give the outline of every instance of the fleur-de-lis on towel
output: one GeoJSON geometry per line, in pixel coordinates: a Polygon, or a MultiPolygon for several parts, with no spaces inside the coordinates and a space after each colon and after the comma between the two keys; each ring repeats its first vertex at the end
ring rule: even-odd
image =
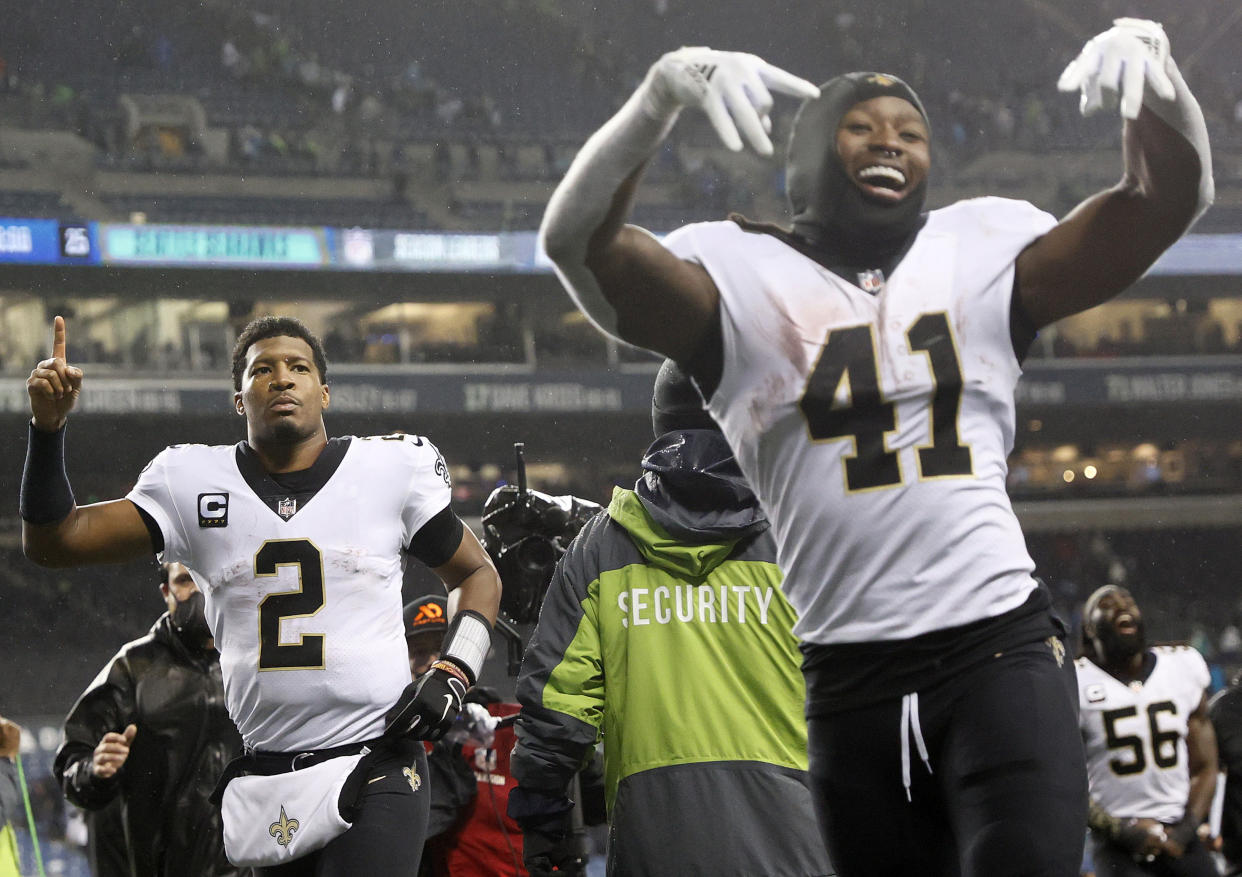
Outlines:
{"type": "Polygon", "coordinates": [[[301,827],[298,819],[288,819],[283,804],[280,813],[280,820],[269,825],[269,834],[276,838],[277,843],[281,846],[287,846],[292,842],[294,833],[301,827]]]}

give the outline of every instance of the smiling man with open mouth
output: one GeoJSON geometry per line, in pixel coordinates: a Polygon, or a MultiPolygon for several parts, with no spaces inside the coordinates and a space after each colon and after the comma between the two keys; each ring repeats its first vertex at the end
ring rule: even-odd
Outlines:
{"type": "Polygon", "coordinates": [[[1200,828],[1206,821],[1216,784],[1218,745],[1209,717],[1206,691],[1211,677],[1204,659],[1195,649],[1184,645],[1148,645],[1141,610],[1127,588],[1108,584],[1094,591],[1083,606],[1083,656],[1077,661],[1080,719],[1090,783],[1090,822],[1095,871],[1101,877],[1137,877],[1144,874],[1207,877],[1218,874],[1200,828]]]}
{"type": "Polygon", "coordinates": [[[841,877],[901,874],[1078,874],[1088,783],[1074,701],[1074,669],[1005,490],[1006,459],[1013,446],[1016,386],[1036,331],[1115,296],[1141,276],[1213,200],[1207,124],[1169,54],[1167,35],[1155,21],[1120,19],[1084,46],[1057,83],[1091,113],[1117,96],[1125,145],[1121,178],[1059,220],[1028,202],[996,197],[970,198],[924,213],[930,156],[928,119],[915,92],[895,75],[851,72],[815,86],[753,55],[690,46],[661,56],[630,100],[586,142],[550,200],[539,238],[569,295],[602,332],[673,359],[693,379],[767,513],[777,538],[784,591],[797,611],[807,695],[809,771],[822,833],[841,877]],[[804,99],[791,134],[785,175],[793,228],[745,220],[691,223],[661,238],[626,223],[640,178],[685,108],[701,108],[727,148],[771,155],[773,92],[804,99]]]}
{"type": "Polygon", "coordinates": [[[792,234],[783,238],[843,279],[872,293],[879,293],[926,221],[924,206],[930,162],[930,126],[921,102],[909,85],[889,73],[859,72],[838,76],[821,86],[821,96],[804,104],[795,125],[788,156],[788,195],[794,215],[792,234]]]}

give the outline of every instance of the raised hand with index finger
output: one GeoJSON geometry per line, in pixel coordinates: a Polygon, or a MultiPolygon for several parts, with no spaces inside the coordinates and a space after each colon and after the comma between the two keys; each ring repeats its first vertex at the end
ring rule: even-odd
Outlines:
{"type": "Polygon", "coordinates": [[[55,432],[63,426],[81,391],[83,370],[68,364],[66,355],[67,341],[67,329],[63,317],[55,316],[53,326],[52,356],[38,363],[26,382],[35,427],[45,432],[55,432]]]}
{"type": "Polygon", "coordinates": [[[1113,27],[1088,41],[1080,53],[1064,70],[1058,82],[1060,91],[1081,91],[1080,109],[1083,115],[1088,115],[1100,109],[1113,98],[1119,102],[1121,114],[1126,119],[1137,119],[1142,105],[1145,89],[1150,89],[1165,100],[1174,100],[1175,88],[1167,70],[1169,58],[1169,41],[1161,25],[1155,22],[1131,18],[1115,19],[1113,27]]]}
{"type": "Polygon", "coordinates": [[[769,114],[773,104],[772,91],[803,99],[818,97],[819,90],[815,85],[770,64],[754,54],[720,51],[704,47],[685,47],[660,57],[649,73],[651,88],[648,93],[653,101],[663,105],[650,107],[652,117],[659,117],[671,107],[696,106],[702,109],[726,147],[734,151],[743,149],[743,139],[759,154],[772,155],[773,148],[769,135],[771,128],[769,114]]]}

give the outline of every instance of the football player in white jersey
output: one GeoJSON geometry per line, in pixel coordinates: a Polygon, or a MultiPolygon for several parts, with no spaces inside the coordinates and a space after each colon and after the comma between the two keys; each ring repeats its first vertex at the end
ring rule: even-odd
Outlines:
{"type": "Polygon", "coordinates": [[[320,341],[294,318],[266,317],[252,322],[239,336],[232,362],[235,410],[246,419],[247,438],[235,446],[176,445],[164,450],[147,466],[127,498],[77,507],[64,469],[63,446],[67,417],[81,392],[83,372],[68,363],[66,323],[55,317],[52,357],[38,364],[27,383],[33,417],[21,493],[24,552],[42,566],[69,566],[129,560],[151,553],[187,565],[205,598],[207,616],[221,659],[228,709],[244,740],[248,756],[225,773],[243,777],[223,786],[226,849],[233,863],[255,865],[259,875],[396,875],[416,872],[428,816],[423,739],[435,739],[448,729],[481,670],[499,603],[500,580],[484,548],[451,510],[448,466],[430,441],[414,435],[328,439],[323,414],[330,402],[326,361],[320,341]],[[431,670],[411,683],[404,641],[401,598],[402,569],[411,555],[433,568],[448,588],[460,591],[460,609],[431,670]],[[255,814],[252,838],[245,820],[233,817],[256,803],[253,780],[273,776],[279,812],[255,814]],[[334,766],[299,775],[296,771],[359,756],[357,766],[325,783],[345,781],[344,792],[315,786],[334,766]],[[321,813],[312,802],[329,801],[321,813]]]}
{"type": "Polygon", "coordinates": [[[1093,852],[1097,877],[1140,877],[1147,874],[1174,877],[1213,877],[1219,873],[1198,833],[1207,818],[1216,786],[1218,749],[1208,710],[1207,691],[1211,676],[1202,655],[1189,646],[1146,646],[1142,613],[1128,589],[1106,585],[1089,596],[1084,608],[1084,656],[1077,660],[1080,718],[1090,783],[1093,852]]]}
{"type": "Polygon", "coordinates": [[[1036,330],[1115,296],[1142,275],[1212,201],[1213,187],[1205,123],[1170,54],[1164,30],[1154,22],[1122,19],[1087,44],[1061,77],[1063,90],[1081,90],[1084,113],[1119,95],[1125,147],[1121,182],[1089,198],[1060,222],[1027,203],[985,197],[923,212],[931,151],[929,122],[914,91],[894,75],[849,73],[818,88],[751,55],[688,47],[661,57],[624,107],[587,141],[550,201],[539,236],[565,287],[585,314],[604,332],[672,358],[694,377],[775,528],[788,597],[799,613],[808,695],[810,766],[820,823],[840,875],[952,874],[1075,874],[1086,812],[1086,779],[1075,715],[1073,672],[1005,491],[1006,460],[1015,432],[1013,390],[1036,330]],[[788,230],[742,220],[689,225],[662,241],[626,222],[641,175],[685,107],[701,107],[727,146],[772,154],[769,114],[775,91],[806,99],[794,126],[785,176],[795,221],[788,230]]]}

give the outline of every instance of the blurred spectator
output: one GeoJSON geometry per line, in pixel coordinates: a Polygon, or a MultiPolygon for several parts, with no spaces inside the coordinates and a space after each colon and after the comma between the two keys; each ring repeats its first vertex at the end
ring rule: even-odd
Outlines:
{"type": "Polygon", "coordinates": [[[350,89],[349,85],[344,83],[337,86],[332,95],[331,104],[333,112],[339,115],[343,114],[348,106],[350,95],[350,89]]]}
{"type": "Polygon", "coordinates": [[[1220,656],[1224,661],[1237,662],[1242,655],[1242,633],[1236,623],[1230,621],[1221,632],[1217,648],[1220,656]]]}
{"type": "Polygon", "coordinates": [[[154,56],[156,64],[159,70],[164,73],[172,72],[174,55],[174,50],[172,42],[167,35],[161,33],[156,36],[154,43],[154,56]]]}
{"type": "Polygon", "coordinates": [[[225,40],[221,47],[221,63],[224,69],[234,78],[241,78],[244,74],[243,62],[244,58],[231,38],[225,40]]]}
{"type": "Polygon", "coordinates": [[[1224,800],[1221,821],[1221,850],[1227,866],[1225,873],[1227,877],[1242,875],[1242,673],[1232,679],[1228,688],[1218,693],[1209,704],[1209,711],[1217,738],[1221,770],[1225,776],[1224,800]]]}
{"type": "Polygon", "coordinates": [[[1208,669],[1202,655],[1186,646],[1147,646],[1143,614],[1127,589],[1108,584],[1089,596],[1084,611],[1084,656],[1077,661],[1080,719],[1090,783],[1092,841],[1095,870],[1103,877],[1131,877],[1136,875],[1207,877],[1217,873],[1200,831],[1208,815],[1216,783],[1218,752],[1207,704],[1208,669]]]}
{"type": "Polygon", "coordinates": [[[411,678],[415,679],[427,672],[440,655],[443,638],[448,628],[447,597],[442,594],[427,594],[406,604],[403,609],[403,618],[411,678]]]}
{"type": "Polygon", "coordinates": [[[0,715],[0,877],[20,877],[20,865],[13,826],[20,823],[21,809],[21,798],[15,761],[20,755],[21,728],[0,715]]]}
{"type": "MultiPolygon", "coordinates": [[[[478,686],[467,694],[465,709],[452,730],[443,739],[427,746],[432,801],[427,843],[419,873],[420,877],[494,877],[498,875],[527,876],[521,860],[521,829],[505,813],[509,792],[515,784],[509,772],[509,756],[515,742],[510,717],[518,711],[517,704],[503,703],[492,690],[478,686]]],[[[440,594],[428,594],[404,606],[406,637],[412,678],[418,678],[439,657],[449,618],[448,600],[440,594]]]]}
{"type": "Polygon", "coordinates": [[[146,636],[124,646],[76,702],[65,720],[64,739],[52,768],[68,799],[81,808],[101,812],[91,825],[91,863],[97,877],[182,877],[186,875],[238,875],[225,858],[219,812],[209,799],[225,763],[241,752],[241,739],[226,710],[218,655],[203,613],[204,599],[187,568],[176,562],[160,566],[160,587],[167,609],[146,636]],[[108,807],[114,801],[122,802],[120,809],[108,807]]]}

